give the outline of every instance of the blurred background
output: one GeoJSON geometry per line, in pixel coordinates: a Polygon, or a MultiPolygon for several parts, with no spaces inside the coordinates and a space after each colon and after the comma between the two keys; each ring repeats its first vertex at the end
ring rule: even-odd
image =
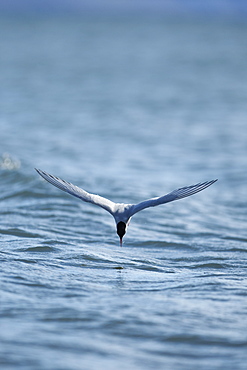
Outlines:
{"type": "Polygon", "coordinates": [[[125,176],[147,181],[161,181],[163,186],[170,182],[177,184],[217,177],[231,181],[238,176],[237,182],[246,180],[246,83],[246,2],[242,1],[157,1],[54,1],[0,1],[1,20],[0,61],[1,74],[0,107],[1,151],[15,157],[27,172],[37,166],[71,178],[89,181],[91,176],[113,177],[116,183],[124,181],[125,176]]]}
{"type": "Polygon", "coordinates": [[[121,362],[121,369],[244,369],[246,365],[246,288],[247,80],[247,2],[243,0],[198,1],[194,0],[42,0],[0,0],[0,180],[1,222],[0,227],[2,299],[0,317],[2,323],[0,361],[2,368],[49,369],[116,369],[121,362]],[[134,217],[125,239],[124,248],[119,249],[113,221],[105,211],[73,199],[43,181],[35,171],[34,166],[117,202],[133,203],[164,194],[179,187],[217,178],[218,182],[208,189],[192,198],[142,212],[134,217]]]}

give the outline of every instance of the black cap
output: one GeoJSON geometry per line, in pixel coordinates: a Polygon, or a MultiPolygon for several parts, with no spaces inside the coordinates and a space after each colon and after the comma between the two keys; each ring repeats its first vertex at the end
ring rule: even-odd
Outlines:
{"type": "Polygon", "coordinates": [[[119,236],[121,240],[123,236],[124,236],[126,232],[126,224],[124,222],[120,221],[117,225],[117,233],[119,236]]]}

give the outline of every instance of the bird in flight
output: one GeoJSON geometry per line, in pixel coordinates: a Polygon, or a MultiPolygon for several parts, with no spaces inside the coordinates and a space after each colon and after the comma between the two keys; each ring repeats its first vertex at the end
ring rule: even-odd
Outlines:
{"type": "Polygon", "coordinates": [[[40,176],[58,188],[82,200],[100,206],[111,214],[114,218],[116,223],[117,233],[120,239],[120,244],[122,247],[122,239],[125,234],[131,218],[136,213],[146,208],[156,206],[180,199],[190,196],[205,189],[217,181],[217,179],[200,183],[193,185],[180,188],[173,191],[163,196],[149,199],[136,204],[132,204],[116,203],[101,196],[89,193],[75,185],[38,169],[36,169],[40,176]]]}

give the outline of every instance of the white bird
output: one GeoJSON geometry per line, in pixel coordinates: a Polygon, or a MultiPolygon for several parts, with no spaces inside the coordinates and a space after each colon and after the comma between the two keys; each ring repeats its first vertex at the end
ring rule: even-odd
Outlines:
{"type": "Polygon", "coordinates": [[[117,229],[117,233],[120,239],[120,245],[122,245],[122,239],[126,232],[126,230],[132,216],[143,209],[156,206],[187,197],[203,190],[217,181],[217,179],[177,189],[163,196],[149,199],[136,204],[132,204],[116,203],[101,196],[89,193],[75,185],[38,169],[35,170],[46,180],[58,188],[84,201],[100,206],[111,214],[115,220],[117,229]]]}

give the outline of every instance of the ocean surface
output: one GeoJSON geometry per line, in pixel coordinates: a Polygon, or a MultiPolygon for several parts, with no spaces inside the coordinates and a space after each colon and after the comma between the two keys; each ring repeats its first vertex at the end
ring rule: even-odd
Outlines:
{"type": "Polygon", "coordinates": [[[2,370],[14,369],[33,370],[164,369],[169,370],[246,369],[247,359],[247,112],[247,22],[243,19],[218,18],[210,19],[127,16],[91,17],[30,17],[0,18],[0,314],[0,366],[2,370]],[[134,216],[121,248],[112,216],[100,208],[68,195],[46,182],[35,172],[34,166],[116,202],[137,203],[145,199],[163,195],[179,187],[218,178],[218,182],[192,197],[142,211],[134,216]]]}

